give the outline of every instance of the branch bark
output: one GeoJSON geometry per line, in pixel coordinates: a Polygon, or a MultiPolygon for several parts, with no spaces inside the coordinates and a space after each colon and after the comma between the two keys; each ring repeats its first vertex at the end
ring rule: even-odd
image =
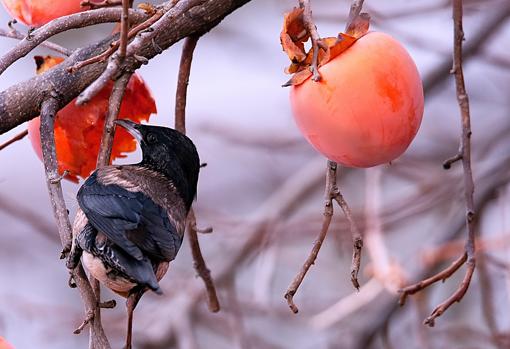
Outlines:
{"type": "MultiPolygon", "coordinates": [[[[187,96],[187,90],[194,51],[199,38],[197,34],[185,39],[181,57],[176,93],[175,114],[175,129],[186,135],[186,115],[185,115],[187,96]]],[[[202,254],[199,242],[196,216],[192,207],[187,218],[187,232],[194,263],[194,267],[198,275],[203,281],[206,287],[208,308],[212,312],[218,312],[220,309],[220,304],[217,296],[216,289],[210,271],[207,266],[202,254]]]]}
{"type": "Polygon", "coordinates": [[[448,298],[434,309],[429,317],[424,322],[431,327],[435,325],[435,319],[440,316],[453,304],[461,301],[469,286],[474,272],[476,262],[475,251],[475,233],[476,225],[475,221],[474,190],[474,184],[471,166],[471,128],[469,102],[464,80],[462,62],[462,45],[464,38],[462,13],[463,9],[462,0],[453,0],[453,7],[454,37],[453,73],[455,77],[456,93],[461,115],[461,123],[462,131],[459,150],[457,154],[446,161],[442,166],[446,169],[450,168],[453,163],[460,160],[462,161],[464,176],[464,184],[466,208],[466,216],[467,238],[464,253],[446,269],[431,277],[403,289],[400,300],[400,304],[403,305],[407,296],[415,293],[441,280],[443,281],[455,273],[462,265],[466,264],[466,270],[465,275],[461,283],[455,292],[448,298]]]}
{"type": "MultiPolygon", "coordinates": [[[[47,72],[24,82],[19,83],[0,93],[0,135],[24,122],[36,117],[39,113],[41,104],[50,90],[58,94],[59,109],[76,97],[88,86],[100,77],[106,67],[106,62],[98,62],[83,68],[72,74],[67,72],[68,68],[79,62],[100,54],[107,49],[117,36],[113,36],[99,42],[78,50],[61,64],[47,72]]],[[[134,41],[128,46],[128,56],[122,65],[121,70],[127,72],[132,72],[141,66],[142,62],[130,56],[134,49],[137,55],[149,60],[171,46],[178,41],[193,34],[202,34],[219,24],[223,18],[251,0],[202,0],[199,5],[189,8],[189,0],[181,0],[173,8],[171,14],[163,21],[159,21],[157,26],[151,26],[154,30],[150,33],[142,36],[151,35],[149,40],[134,41]],[[137,41],[137,47],[130,46],[137,41]]],[[[112,21],[118,21],[122,10],[115,8],[106,8],[95,11],[116,11],[117,16],[111,16],[112,21]]],[[[43,27],[56,33],[54,21],[43,27]]],[[[140,11],[134,11],[130,18],[140,11]]],[[[47,39],[47,34],[43,41],[47,39]]]]}
{"type": "MultiPolygon", "coordinates": [[[[66,207],[60,182],[61,178],[58,173],[54,133],[54,120],[60,104],[55,97],[50,96],[45,99],[41,107],[41,144],[49,194],[60,238],[64,251],[68,251],[70,247],[72,237],[71,226],[68,215],[68,211],[66,207]]],[[[91,286],[81,265],[71,274],[74,280],[85,305],[85,314],[91,325],[92,333],[90,339],[91,347],[96,349],[103,348],[109,349],[110,346],[100,322],[93,318],[89,319],[91,313],[93,314],[96,308],[98,303],[91,286]]]]}

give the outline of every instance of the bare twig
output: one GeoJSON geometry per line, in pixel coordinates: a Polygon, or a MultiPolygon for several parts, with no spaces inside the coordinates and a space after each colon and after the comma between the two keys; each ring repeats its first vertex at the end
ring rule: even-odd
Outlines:
{"type": "Polygon", "coordinates": [[[115,81],[110,98],[108,114],[105,121],[101,143],[96,165],[98,168],[109,164],[111,155],[113,142],[115,131],[115,125],[114,121],[117,119],[120,109],[122,101],[126,88],[132,74],[127,73],[122,75],[119,79],[115,81]]]}
{"type": "Polygon", "coordinates": [[[454,37],[454,46],[453,67],[452,72],[455,76],[457,98],[460,109],[461,115],[462,132],[459,151],[458,154],[447,161],[448,166],[461,159],[463,165],[466,208],[466,224],[468,233],[465,251],[451,266],[432,277],[410,286],[403,289],[400,301],[403,304],[407,295],[415,293],[440,280],[444,280],[452,275],[466,262],[467,267],[466,272],[463,280],[456,291],[448,298],[436,307],[424,323],[434,327],[435,319],[440,316],[452,305],[456,302],[461,301],[469,286],[475,267],[475,212],[473,195],[474,191],[474,184],[471,166],[471,143],[470,145],[471,131],[469,103],[464,81],[462,62],[462,43],[464,39],[462,20],[462,11],[463,7],[462,0],[453,0],[453,7],[454,37]]]}
{"type": "MultiPolygon", "coordinates": [[[[96,165],[97,168],[108,165],[110,160],[115,131],[115,126],[114,121],[118,116],[125,90],[131,76],[131,74],[127,73],[119,78],[114,84],[109,101],[109,107],[108,114],[105,120],[101,142],[96,165]]],[[[113,308],[115,305],[115,301],[108,303],[101,304],[101,289],[99,281],[91,276],[90,277],[90,282],[95,296],[97,300],[97,305],[92,313],[92,317],[99,323],[101,320],[101,308],[113,308]]],[[[86,318],[81,327],[82,328],[89,323],[90,319],[86,318]]],[[[90,331],[90,335],[93,336],[94,329],[91,326],[90,331]]],[[[92,347],[89,349],[96,349],[92,347]]]]}
{"type": "MultiPolygon", "coordinates": [[[[178,80],[176,92],[175,121],[175,129],[184,134],[186,133],[186,120],[185,111],[186,107],[187,91],[193,55],[199,36],[194,35],[186,38],[183,46],[178,76],[178,80]]],[[[187,216],[187,231],[193,258],[195,269],[204,282],[207,292],[208,307],[211,312],[218,312],[221,308],[218,300],[214,283],[209,270],[202,255],[197,234],[198,232],[195,214],[192,208],[187,216]]]]}
{"type": "Polygon", "coordinates": [[[326,49],[320,40],[320,37],[317,31],[317,29],[312,17],[312,13],[310,4],[310,0],[299,0],[300,7],[303,8],[303,21],[310,36],[312,44],[313,55],[311,64],[310,69],[313,75],[312,78],[316,82],[321,80],[321,76],[318,70],[318,61],[319,47],[326,49]]]}
{"type": "Polygon", "coordinates": [[[1,144],[0,145],[0,150],[2,150],[12,144],[24,138],[28,135],[28,130],[25,130],[21,132],[13,137],[9,140],[1,144]]]}
{"type": "Polygon", "coordinates": [[[187,91],[193,55],[198,40],[198,36],[192,36],[185,39],[182,51],[178,76],[177,89],[176,87],[175,110],[175,129],[185,134],[186,133],[185,114],[187,95],[187,91]]]}
{"type": "Polygon", "coordinates": [[[353,0],[351,4],[348,19],[346,24],[345,31],[348,32],[352,29],[353,29],[352,26],[355,22],[357,18],[360,14],[363,6],[364,0],[353,0]]]}
{"type": "MultiPolygon", "coordinates": [[[[99,62],[104,62],[113,54],[118,50],[122,40],[117,40],[112,42],[109,48],[97,55],[76,63],[72,66],[68,68],[68,71],[72,73],[88,65],[99,62]]],[[[163,15],[163,11],[158,11],[145,21],[139,24],[130,30],[127,35],[126,44],[127,46],[127,41],[137,35],[137,34],[151,26],[154,23],[163,15]]]]}
{"type": "MultiPolygon", "coordinates": [[[[58,18],[39,28],[30,33],[30,37],[24,37],[19,43],[0,58],[0,74],[16,61],[26,55],[36,47],[44,42],[49,38],[59,33],[73,29],[80,28],[102,23],[118,22],[121,18],[122,10],[118,8],[104,8],[102,9],[82,12],[58,18]]],[[[130,17],[131,21],[139,22],[148,17],[141,11],[131,10],[130,17]]]]}
{"type": "MultiPolygon", "coordinates": [[[[161,8],[163,14],[150,28],[144,36],[139,36],[129,43],[126,52],[126,56],[133,57],[138,66],[148,62],[147,55],[142,53],[143,49],[148,45],[152,43],[152,47],[157,55],[161,52],[160,45],[154,44],[156,36],[159,32],[157,29],[168,24],[169,22],[176,23],[176,18],[185,13],[191,12],[191,8],[206,4],[207,0],[188,0],[178,2],[170,1],[166,2],[161,8]]],[[[87,102],[97,94],[118,72],[124,68],[117,55],[113,54],[110,58],[108,65],[101,75],[84,90],[79,96],[76,103],[80,105],[87,102]]],[[[250,0],[238,0],[238,2],[243,3],[250,0]]],[[[189,33],[188,36],[194,33],[189,33]]]]}
{"type": "MultiPolygon", "coordinates": [[[[38,45],[49,49],[66,56],[70,56],[72,54],[72,50],[68,49],[53,42],[48,41],[44,41],[38,45]]],[[[0,29],[0,36],[1,36],[14,39],[23,40],[27,37],[26,36],[16,30],[8,30],[0,29]]]]}
{"type": "MultiPolygon", "coordinates": [[[[289,286],[284,296],[290,308],[295,314],[299,311],[293,300],[295,294],[311,266],[314,264],[320,249],[329,229],[333,213],[333,205],[332,200],[334,200],[340,205],[350,224],[351,231],[353,242],[353,252],[351,266],[351,281],[354,287],[359,290],[358,276],[361,259],[361,252],[363,244],[363,239],[355,223],[350,209],[347,203],[344,199],[336,183],[337,163],[328,160],[326,175],[326,181],[324,215],[321,230],[308,257],[302,267],[289,286]]],[[[320,43],[320,39],[311,15],[311,10],[309,0],[299,0],[300,5],[304,10],[303,16],[305,24],[312,40],[312,46],[314,50],[314,54],[311,67],[314,81],[320,81],[320,75],[317,68],[317,56],[320,43]]],[[[353,0],[351,7],[348,22],[346,28],[359,16],[364,0],[353,0]]]]}
{"type": "Polygon", "coordinates": [[[190,246],[194,262],[194,267],[198,275],[203,281],[205,285],[207,293],[207,301],[208,307],[211,312],[218,312],[220,309],[220,304],[217,295],[215,285],[210,272],[202,255],[197,234],[196,223],[196,218],[193,209],[191,209],[188,215],[187,230],[190,246]]]}
{"type": "Polygon", "coordinates": [[[339,204],[343,211],[348,221],[349,221],[353,244],[353,252],[351,266],[351,281],[353,285],[356,289],[359,289],[358,275],[361,261],[361,253],[363,245],[363,239],[361,234],[353,218],[352,213],[348,205],[343,196],[336,186],[333,199],[339,204]]]}
{"type": "Polygon", "coordinates": [[[129,21],[129,16],[130,0],[122,0],[122,7],[123,11],[121,19],[120,43],[119,52],[119,58],[121,61],[124,60],[126,53],[126,49],[128,41],[129,21]]]}
{"type": "MultiPolygon", "coordinates": [[[[463,47],[462,57],[464,61],[468,60],[477,54],[485,45],[488,41],[487,38],[495,35],[503,27],[510,15],[510,2],[504,2],[493,10],[481,21],[482,25],[474,31],[468,42],[463,47]]],[[[424,91],[426,97],[436,87],[445,80],[445,78],[452,69],[452,64],[450,60],[445,60],[440,64],[423,79],[424,91]]]]}
{"type": "MultiPolygon", "coordinates": [[[[76,50],[73,55],[57,66],[42,74],[14,85],[0,93],[0,134],[39,115],[40,106],[45,97],[53,90],[59,94],[60,107],[64,107],[83,91],[81,102],[89,100],[96,88],[105,86],[111,79],[121,75],[119,70],[131,72],[180,40],[191,35],[204,33],[219,24],[222,19],[251,0],[182,0],[173,5],[175,1],[168,1],[157,7],[163,9],[173,6],[164,16],[142,34],[135,37],[128,45],[126,56],[128,57],[120,67],[116,61],[107,66],[104,62],[94,64],[73,74],[67,74],[67,69],[76,63],[97,55],[106,50],[115,39],[113,36],[76,50]],[[135,58],[143,57],[146,61],[141,61],[135,58]],[[91,88],[87,93],[87,85],[91,88]],[[194,15],[199,13],[208,15],[194,15]]],[[[100,10],[87,11],[57,19],[34,31],[34,39],[45,41],[52,34],[73,28],[71,18],[76,26],[84,24],[87,17],[90,23],[119,21],[121,14],[121,8],[105,8],[100,10]],[[95,12],[95,17],[89,14],[95,12]]],[[[23,41],[17,44],[14,55],[7,57],[7,61],[16,60],[38,45],[23,41]]],[[[132,23],[139,23],[149,17],[146,12],[131,10],[129,16],[132,23]]],[[[5,63],[4,56],[0,61],[0,72],[5,63]]]]}
{"type": "MultiPolygon", "coordinates": [[[[59,176],[57,162],[55,147],[54,130],[54,124],[55,116],[58,110],[59,103],[55,97],[48,97],[43,103],[41,107],[41,126],[40,130],[41,138],[41,145],[49,192],[59,234],[64,250],[69,250],[72,236],[68,213],[63,196],[62,188],[60,183],[53,180],[59,176]]],[[[91,334],[90,343],[95,348],[111,348],[100,322],[94,318],[90,319],[90,314],[93,314],[98,303],[89,282],[81,265],[73,272],[72,277],[75,281],[85,305],[86,318],[88,323],[91,323],[91,334]]]]}
{"type": "Polygon", "coordinates": [[[360,266],[361,252],[363,241],[358,229],[353,219],[352,214],[347,204],[339,190],[336,182],[337,166],[336,162],[328,161],[327,166],[326,177],[325,200],[322,226],[318,237],[315,241],[312,249],[301,269],[295,277],[286,292],[284,296],[291,310],[297,314],[298,309],[293,300],[293,298],[311,266],[314,264],[318,254],[328,232],[333,214],[333,199],[339,204],[344,212],[350,224],[354,247],[351,268],[351,281],[355,288],[359,290],[359,284],[357,278],[360,266]]]}

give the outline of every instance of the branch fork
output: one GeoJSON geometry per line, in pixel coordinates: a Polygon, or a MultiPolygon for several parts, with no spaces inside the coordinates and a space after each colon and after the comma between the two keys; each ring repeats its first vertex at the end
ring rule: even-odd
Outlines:
{"type": "Polygon", "coordinates": [[[464,253],[447,268],[433,276],[401,290],[401,294],[399,303],[403,305],[408,295],[418,292],[439,281],[444,281],[456,272],[462,265],[466,264],[466,271],[463,279],[455,292],[433,310],[430,316],[425,319],[424,323],[432,327],[435,323],[435,319],[440,316],[455,303],[462,300],[469,286],[476,266],[475,251],[476,224],[475,219],[474,196],[474,184],[471,165],[471,128],[469,102],[464,80],[462,62],[462,44],[464,39],[463,26],[463,5],[462,0],[453,0],[454,46],[453,67],[452,71],[455,77],[456,92],[461,116],[461,124],[462,130],[460,141],[459,152],[444,162],[443,167],[448,170],[454,162],[461,161],[463,166],[466,209],[466,216],[467,238],[464,253]]]}
{"type": "Polygon", "coordinates": [[[351,210],[342,195],[337,185],[337,163],[328,160],[327,166],[326,177],[325,198],[323,215],[324,217],[320,233],[314,243],[311,251],[300,270],[288,288],[284,296],[290,308],[293,313],[298,313],[299,309],[294,302],[293,298],[304,279],[311,266],[314,265],[321,247],[327,235],[334,211],[333,200],[337,202],[343,211],[350,224],[351,231],[353,242],[353,253],[351,265],[351,281],[354,287],[359,290],[358,276],[361,259],[361,252],[363,244],[363,239],[352,216],[351,210]]]}

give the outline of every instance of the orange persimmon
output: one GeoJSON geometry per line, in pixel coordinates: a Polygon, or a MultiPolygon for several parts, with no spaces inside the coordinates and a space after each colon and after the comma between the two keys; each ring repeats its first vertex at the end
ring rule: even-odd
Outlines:
{"type": "Polygon", "coordinates": [[[15,348],[2,337],[0,335],[0,349],[13,349],[15,348]]]}
{"type": "Polygon", "coordinates": [[[400,156],[408,147],[418,131],[423,114],[424,100],[422,83],[415,64],[409,54],[401,44],[389,35],[377,32],[369,32],[358,39],[347,49],[319,68],[322,79],[316,82],[309,78],[303,83],[292,85],[290,95],[292,112],[299,128],[305,137],[318,151],[331,160],[347,166],[356,167],[369,167],[389,162],[400,156]]]}
{"type": "Polygon", "coordinates": [[[26,25],[33,26],[41,26],[54,19],[63,16],[82,11],[82,10],[86,9],[80,6],[81,0],[0,0],[10,15],[26,25]]]}
{"type": "MultiPolygon", "coordinates": [[[[76,105],[76,100],[72,101],[58,112],[55,121],[55,139],[59,173],[68,172],[67,179],[77,182],[79,177],[86,178],[95,169],[106,116],[108,112],[108,105],[113,83],[109,82],[99,93],[86,104],[82,106],[76,105]]],[[[134,73],[126,88],[118,118],[129,119],[136,122],[147,121],[151,115],[157,111],[155,101],[148,87],[139,74],[134,73]]],[[[136,147],[136,142],[131,135],[121,128],[117,128],[114,139],[111,160],[121,157],[125,157],[125,153],[134,151],[136,147]]],[[[28,134],[33,147],[38,157],[42,159],[40,135],[40,117],[31,120],[28,124],[28,134]]],[[[36,57],[39,74],[62,61],[62,58],[48,56],[46,57],[36,57]]]]}

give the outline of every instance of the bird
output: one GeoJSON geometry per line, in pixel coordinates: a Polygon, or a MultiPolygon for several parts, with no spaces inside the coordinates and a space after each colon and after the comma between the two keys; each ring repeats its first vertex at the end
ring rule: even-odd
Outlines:
{"type": "Polygon", "coordinates": [[[193,141],[180,132],[170,128],[138,124],[124,119],[119,119],[114,122],[130,133],[140,145],[142,152],[142,159],[140,163],[124,165],[111,165],[98,168],[88,177],[78,191],[77,198],[79,206],[73,224],[71,250],[67,258],[66,265],[71,270],[75,269],[81,260],[91,275],[114,292],[126,298],[128,318],[126,341],[126,349],[131,349],[133,312],[143,294],[149,289],[158,294],[162,293],[159,282],[176,256],[182,242],[188,213],[196,196],[200,165],[199,155],[193,141]]]}

